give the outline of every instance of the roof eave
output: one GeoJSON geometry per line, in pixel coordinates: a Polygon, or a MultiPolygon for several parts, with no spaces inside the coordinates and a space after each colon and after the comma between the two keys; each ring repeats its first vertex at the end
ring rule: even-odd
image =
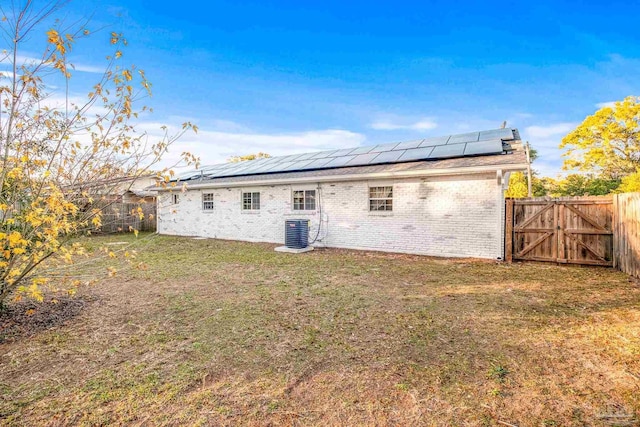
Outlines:
{"type": "Polygon", "coordinates": [[[213,181],[189,184],[186,180],[184,183],[177,182],[175,186],[157,187],[148,188],[148,190],[161,191],[170,191],[181,188],[181,184],[186,184],[187,189],[227,188],[236,187],[264,186],[326,182],[339,182],[376,179],[407,178],[427,176],[452,176],[459,175],[480,174],[498,171],[508,172],[523,171],[527,169],[527,163],[512,164],[492,165],[453,168],[425,169],[402,171],[391,171],[356,174],[333,175],[306,177],[295,177],[272,179],[261,179],[252,181],[220,182],[213,181]]]}

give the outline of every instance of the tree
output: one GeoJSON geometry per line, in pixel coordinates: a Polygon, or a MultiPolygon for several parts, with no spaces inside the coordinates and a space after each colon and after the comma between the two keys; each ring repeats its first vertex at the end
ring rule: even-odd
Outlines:
{"type": "Polygon", "coordinates": [[[640,168],[637,171],[622,178],[620,186],[617,188],[616,192],[622,193],[625,192],[640,192],[640,168]]]}
{"type": "MultiPolygon", "coordinates": [[[[510,175],[508,188],[505,193],[505,197],[516,198],[524,198],[528,197],[528,184],[527,175],[523,172],[515,172],[510,175]]],[[[532,192],[534,197],[538,197],[547,196],[548,192],[549,183],[554,181],[550,178],[538,178],[535,172],[532,175],[532,192]]]]}
{"type": "Polygon", "coordinates": [[[249,160],[254,160],[264,158],[270,158],[271,156],[270,154],[262,152],[240,156],[233,156],[228,159],[228,163],[229,162],[235,163],[249,160]]]}
{"type": "Polygon", "coordinates": [[[605,177],[618,178],[636,171],[640,166],[640,97],[630,96],[621,101],[615,103],[613,107],[607,106],[600,109],[593,115],[589,116],[574,130],[562,139],[560,147],[568,150],[563,154],[565,158],[564,169],[576,169],[596,173],[602,173],[605,177]]]}
{"type": "Polygon", "coordinates": [[[590,196],[607,195],[617,189],[620,184],[619,179],[577,174],[570,174],[563,179],[558,181],[555,188],[549,193],[555,197],[568,196],[590,196]]]}
{"type": "MultiPolygon", "coordinates": [[[[42,301],[44,286],[72,291],[83,282],[68,272],[68,265],[84,254],[84,248],[74,238],[101,226],[102,210],[116,186],[95,185],[102,182],[114,182],[117,177],[137,178],[154,168],[171,145],[189,129],[198,130],[187,122],[176,131],[164,126],[157,138],[136,131],[135,122],[139,112],[149,110],[139,103],[150,94],[150,85],[143,70],[123,65],[126,40],[120,33],[108,33],[111,53],[106,58],[105,69],[84,98],[71,95],[85,89],[73,85],[74,66],[68,59],[78,41],[91,35],[86,23],[68,28],[54,17],[66,2],[48,2],[41,9],[28,0],[24,6],[8,10],[0,9],[1,16],[0,31],[5,45],[0,62],[7,69],[0,77],[0,306],[11,294],[18,298],[26,295],[42,301]],[[25,43],[39,35],[47,41],[38,57],[25,59],[25,43]],[[65,88],[61,92],[52,92],[54,86],[65,88]]],[[[167,182],[171,173],[167,167],[157,172],[158,178],[167,182]]],[[[190,163],[196,160],[191,154],[183,153],[183,160],[190,163]]],[[[107,257],[117,255],[107,250],[107,257]]]]}

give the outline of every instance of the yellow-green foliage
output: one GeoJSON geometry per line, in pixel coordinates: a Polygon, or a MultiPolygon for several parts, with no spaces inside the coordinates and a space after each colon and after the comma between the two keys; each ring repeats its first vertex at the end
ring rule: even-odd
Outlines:
{"type": "Polygon", "coordinates": [[[512,198],[524,198],[528,196],[528,188],[527,179],[526,175],[522,172],[515,172],[510,175],[509,184],[508,188],[505,193],[505,197],[512,198]]]}
{"type": "MultiPolygon", "coordinates": [[[[41,301],[43,285],[72,290],[80,283],[79,278],[68,274],[68,265],[85,253],[81,246],[71,243],[74,237],[100,227],[102,220],[101,210],[123,189],[114,183],[114,178],[124,177],[134,179],[148,173],[175,140],[187,130],[196,128],[188,123],[171,135],[165,127],[165,137],[151,143],[141,134],[137,134],[130,120],[148,108],[138,105],[140,97],[148,95],[150,86],[142,70],[122,65],[122,50],[127,43],[122,34],[110,33],[110,51],[104,72],[93,86],[76,87],[72,81],[73,66],[67,56],[73,49],[77,41],[91,34],[84,26],[74,30],[67,27],[60,29],[61,23],[53,15],[63,3],[48,2],[40,9],[32,1],[3,10],[2,32],[13,36],[3,38],[3,64],[13,69],[0,76],[1,113],[0,132],[0,306],[10,294],[18,298],[25,294],[41,301]],[[52,82],[67,89],[66,94],[86,89],[89,95],[79,104],[67,97],[64,108],[52,107],[40,102],[53,94],[45,92],[52,82]],[[22,63],[24,41],[38,36],[35,29],[47,25],[47,18],[54,25],[46,31],[47,46],[41,54],[28,54],[39,59],[22,63]]],[[[170,171],[166,169],[158,172],[158,178],[168,179],[170,171]]],[[[114,258],[114,252],[106,251],[104,255],[114,258]]],[[[186,160],[193,160],[192,156],[185,153],[186,160]]]]}
{"type": "Polygon", "coordinates": [[[630,96],[621,101],[615,103],[614,107],[603,107],[593,115],[589,116],[574,130],[561,141],[560,148],[566,148],[564,165],[565,169],[575,169],[586,171],[601,172],[608,176],[616,177],[635,172],[640,166],[640,97],[630,96]]]}
{"type": "MultiPolygon", "coordinates": [[[[510,175],[509,186],[505,193],[505,197],[518,198],[523,198],[528,197],[528,182],[527,175],[523,172],[515,172],[510,175]]],[[[537,177],[534,171],[532,178],[532,196],[539,197],[548,195],[557,185],[556,181],[551,178],[544,177],[542,178],[537,177]]]]}
{"type": "Polygon", "coordinates": [[[602,176],[595,176],[579,174],[570,174],[564,178],[556,181],[548,189],[550,195],[555,197],[564,196],[593,196],[606,195],[615,191],[620,184],[620,180],[613,178],[609,178],[602,176]]]}
{"type": "Polygon", "coordinates": [[[253,160],[265,158],[270,158],[271,156],[270,154],[262,152],[257,152],[259,153],[255,153],[241,156],[233,156],[227,160],[229,162],[235,163],[249,160],[253,160]]]}
{"type": "Polygon", "coordinates": [[[640,192],[640,169],[633,173],[628,175],[622,178],[621,184],[616,191],[622,193],[625,192],[640,192]]]}
{"type": "MultiPolygon", "coordinates": [[[[618,179],[579,174],[571,174],[561,179],[555,179],[546,177],[540,178],[534,175],[532,181],[532,192],[534,197],[547,196],[553,197],[570,196],[584,196],[589,195],[593,196],[611,194],[609,193],[624,191],[640,191],[640,174],[634,174],[622,179],[623,182],[628,181],[627,189],[622,190],[618,188],[622,181],[618,179]]],[[[522,198],[527,197],[527,179],[526,174],[519,172],[511,175],[508,189],[505,193],[505,197],[518,198],[522,198]]]]}

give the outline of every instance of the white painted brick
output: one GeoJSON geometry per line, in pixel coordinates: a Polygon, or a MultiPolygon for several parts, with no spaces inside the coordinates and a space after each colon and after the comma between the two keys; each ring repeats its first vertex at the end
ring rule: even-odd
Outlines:
{"type": "Polygon", "coordinates": [[[418,178],[376,181],[338,182],[299,186],[283,185],[242,188],[222,188],[207,190],[190,190],[180,194],[180,203],[171,206],[168,192],[158,198],[158,230],[160,234],[209,237],[223,239],[284,243],[284,223],[286,219],[306,218],[311,220],[310,240],[316,236],[321,216],[322,225],[317,246],[322,246],[410,253],[449,257],[469,257],[496,258],[503,256],[503,193],[493,174],[483,175],[418,178]],[[393,211],[388,213],[368,212],[368,186],[392,185],[394,189],[393,211]],[[320,201],[315,212],[292,212],[292,192],[294,188],[320,188],[320,201]],[[261,209],[257,211],[241,211],[241,195],[242,191],[261,191],[261,209]],[[215,209],[211,212],[202,210],[202,195],[205,191],[215,193],[215,209]]]}

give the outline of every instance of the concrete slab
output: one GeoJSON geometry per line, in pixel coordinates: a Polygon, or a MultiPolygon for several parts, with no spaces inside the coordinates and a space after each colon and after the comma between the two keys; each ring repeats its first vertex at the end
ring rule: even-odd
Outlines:
{"type": "Polygon", "coordinates": [[[299,249],[293,248],[289,248],[285,246],[275,247],[275,251],[279,252],[288,253],[298,254],[308,252],[313,250],[314,249],[311,245],[305,248],[299,249]]]}

